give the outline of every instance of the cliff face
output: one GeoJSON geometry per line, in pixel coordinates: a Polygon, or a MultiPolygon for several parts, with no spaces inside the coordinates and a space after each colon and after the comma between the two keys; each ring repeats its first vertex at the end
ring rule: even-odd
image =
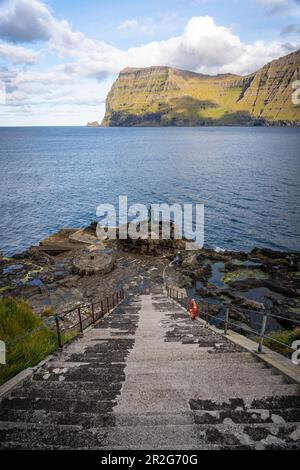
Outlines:
{"type": "Polygon", "coordinates": [[[269,63],[257,72],[245,77],[230,74],[213,76],[204,75],[175,69],[167,67],[153,67],[142,69],[128,68],[122,71],[113,86],[107,98],[106,114],[102,123],[103,126],[188,126],[206,125],[259,124],[269,123],[300,124],[300,106],[292,103],[292,83],[300,78],[300,50],[287,56],[269,63]]]}

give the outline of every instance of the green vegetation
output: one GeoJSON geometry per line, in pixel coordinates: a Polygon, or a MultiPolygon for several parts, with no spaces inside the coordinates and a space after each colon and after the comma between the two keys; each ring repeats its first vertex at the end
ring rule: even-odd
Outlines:
{"type": "Polygon", "coordinates": [[[300,340],[300,327],[291,330],[283,330],[278,332],[268,333],[268,338],[264,340],[264,345],[269,348],[273,350],[286,356],[290,357],[292,352],[290,348],[286,348],[285,346],[271,340],[273,339],[290,347],[294,341],[300,340]]]}
{"type": "Polygon", "coordinates": [[[22,279],[22,283],[26,283],[31,279],[35,276],[33,275],[40,273],[44,271],[44,268],[42,267],[35,269],[28,272],[22,279]]]}
{"type": "Polygon", "coordinates": [[[239,281],[252,278],[257,279],[266,279],[269,277],[268,274],[260,270],[256,269],[239,269],[234,271],[226,273],[222,278],[222,282],[226,284],[233,281],[239,281]]]}
{"type": "Polygon", "coordinates": [[[54,314],[54,313],[53,309],[49,308],[45,309],[42,313],[42,317],[47,318],[49,318],[53,316],[54,314]]]}
{"type": "Polygon", "coordinates": [[[1,294],[13,289],[13,287],[11,286],[5,286],[0,288],[0,292],[1,294]]]}
{"type": "MultiPolygon", "coordinates": [[[[7,365],[0,365],[0,385],[4,383],[26,368],[37,364],[48,355],[57,350],[57,337],[56,332],[48,327],[44,326],[43,322],[35,315],[29,306],[25,301],[8,298],[0,301],[0,339],[6,343],[7,351],[6,357],[7,365]]],[[[63,344],[69,341],[75,336],[74,332],[68,332],[63,335],[63,344]]]]}

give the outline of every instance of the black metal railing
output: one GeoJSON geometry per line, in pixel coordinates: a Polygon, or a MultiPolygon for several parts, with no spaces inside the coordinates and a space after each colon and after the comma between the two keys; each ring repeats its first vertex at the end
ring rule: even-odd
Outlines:
{"type": "Polygon", "coordinates": [[[96,301],[90,303],[78,305],[69,310],[53,316],[54,319],[58,342],[58,348],[63,349],[62,334],[68,331],[78,330],[79,334],[83,336],[85,329],[93,325],[94,325],[112,310],[118,306],[125,298],[125,291],[122,289],[112,294],[107,295],[96,301]]]}
{"type": "MultiPolygon", "coordinates": [[[[265,309],[262,311],[256,311],[257,314],[262,316],[261,330],[258,332],[251,328],[246,327],[243,325],[238,325],[230,320],[232,307],[230,306],[226,307],[226,311],[225,318],[220,317],[219,314],[213,316],[210,312],[211,304],[204,300],[195,300],[198,308],[198,316],[208,324],[212,319],[220,323],[224,324],[224,334],[227,335],[229,327],[237,328],[246,333],[254,335],[258,338],[258,352],[263,353],[263,345],[265,340],[272,341],[289,350],[294,351],[294,348],[266,334],[269,318],[284,320],[300,326],[300,321],[273,314],[265,309]]],[[[178,302],[182,306],[188,310],[190,300],[188,296],[178,289],[173,286],[166,286],[167,293],[169,297],[178,302]]]]}
{"type": "Polygon", "coordinates": [[[62,335],[69,331],[77,330],[82,336],[85,329],[95,324],[123,301],[125,297],[125,291],[122,289],[112,294],[105,296],[100,300],[94,301],[91,303],[77,305],[71,309],[58,314],[55,314],[43,322],[43,324],[24,335],[15,338],[6,344],[10,346],[19,342],[46,328],[56,330],[59,350],[63,348],[62,335]]]}

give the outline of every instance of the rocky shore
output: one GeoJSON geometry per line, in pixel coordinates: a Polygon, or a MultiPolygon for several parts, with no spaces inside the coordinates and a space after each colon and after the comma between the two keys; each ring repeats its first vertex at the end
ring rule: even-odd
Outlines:
{"type": "Polygon", "coordinates": [[[152,285],[165,283],[179,288],[190,297],[195,297],[210,304],[211,312],[222,317],[227,307],[231,306],[231,315],[238,325],[247,325],[258,330],[261,322],[261,313],[266,309],[272,314],[283,318],[271,319],[268,324],[268,331],[274,331],[295,326],[300,319],[300,254],[279,252],[256,248],[251,253],[235,252],[219,252],[207,249],[192,252],[184,250],[184,242],[176,240],[134,240],[99,241],[96,235],[96,224],[84,229],[64,229],[44,240],[39,245],[11,258],[0,257],[0,297],[25,298],[39,316],[46,317],[53,313],[59,313],[70,309],[81,303],[88,303],[121,289],[128,291],[147,291],[152,285]],[[286,319],[295,320],[294,324],[286,319]]]}

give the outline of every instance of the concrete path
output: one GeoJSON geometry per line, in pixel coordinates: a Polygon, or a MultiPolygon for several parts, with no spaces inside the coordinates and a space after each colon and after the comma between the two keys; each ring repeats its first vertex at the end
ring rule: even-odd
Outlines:
{"type": "Polygon", "coordinates": [[[100,324],[35,373],[33,377],[2,403],[0,417],[0,444],[3,449],[27,449],[71,448],[80,449],[188,449],[192,450],[234,448],[268,449],[273,448],[300,448],[300,387],[288,382],[273,369],[258,361],[252,355],[211,330],[199,322],[191,322],[186,313],[163,294],[158,286],[150,295],[131,296],[100,324]]]}

